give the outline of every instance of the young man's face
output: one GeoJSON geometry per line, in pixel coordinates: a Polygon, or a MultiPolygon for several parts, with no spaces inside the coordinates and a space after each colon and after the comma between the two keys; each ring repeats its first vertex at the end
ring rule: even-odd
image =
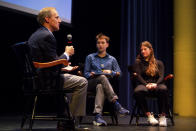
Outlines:
{"type": "Polygon", "coordinates": [[[51,17],[47,18],[47,20],[53,32],[54,31],[58,31],[59,29],[59,25],[60,27],[61,20],[59,16],[57,11],[56,10],[52,10],[51,13],[51,17]]]}
{"type": "Polygon", "coordinates": [[[106,43],[108,42],[104,39],[98,39],[97,42],[97,46],[98,52],[102,52],[106,51],[107,47],[108,49],[109,43],[106,43]]]}

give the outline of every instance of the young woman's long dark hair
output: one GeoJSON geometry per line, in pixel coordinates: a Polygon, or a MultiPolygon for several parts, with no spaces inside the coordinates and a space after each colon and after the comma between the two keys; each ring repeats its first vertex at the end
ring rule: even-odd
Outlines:
{"type": "MultiPolygon", "coordinates": [[[[142,46],[144,46],[150,49],[151,51],[151,52],[148,59],[149,65],[146,71],[146,74],[151,76],[155,76],[158,71],[158,67],[157,62],[154,55],[154,51],[150,42],[146,41],[145,41],[141,43],[140,48],[140,50],[142,46]]],[[[141,53],[142,52],[140,52],[136,59],[143,60],[144,58],[141,53]]]]}

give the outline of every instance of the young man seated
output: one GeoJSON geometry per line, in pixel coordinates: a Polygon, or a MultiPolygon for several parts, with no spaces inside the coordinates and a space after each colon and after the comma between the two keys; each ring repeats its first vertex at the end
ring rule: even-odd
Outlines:
{"type": "Polygon", "coordinates": [[[129,114],[129,111],[123,108],[118,101],[118,97],[115,93],[110,82],[109,83],[108,77],[120,76],[121,75],[121,71],[118,64],[117,60],[112,56],[107,53],[106,51],[109,46],[109,37],[101,33],[96,36],[97,44],[96,43],[97,49],[98,51],[87,56],[86,58],[84,71],[84,75],[88,80],[88,91],[96,91],[95,104],[94,111],[95,117],[95,121],[94,119],[93,124],[98,126],[101,125],[107,125],[106,120],[105,122],[102,116],[102,114],[103,106],[105,98],[106,98],[111,102],[114,104],[115,110],[119,113],[123,115],[125,115],[129,114]]]}

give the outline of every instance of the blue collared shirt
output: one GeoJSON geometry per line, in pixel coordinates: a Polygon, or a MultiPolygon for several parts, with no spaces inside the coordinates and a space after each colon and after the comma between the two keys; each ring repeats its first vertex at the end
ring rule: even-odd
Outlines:
{"type": "Polygon", "coordinates": [[[102,70],[110,70],[113,72],[109,75],[113,76],[116,75],[117,72],[120,72],[121,75],[121,71],[117,61],[114,57],[108,54],[107,53],[105,57],[102,57],[104,58],[98,56],[98,53],[95,53],[88,55],[86,58],[84,70],[84,75],[86,78],[90,78],[90,74],[91,72],[95,72],[95,74],[100,75],[98,74],[103,74],[102,70]]]}

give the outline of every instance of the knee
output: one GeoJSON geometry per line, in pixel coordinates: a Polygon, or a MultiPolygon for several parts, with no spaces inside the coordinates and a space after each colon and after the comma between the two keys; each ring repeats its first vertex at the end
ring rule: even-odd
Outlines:
{"type": "Polygon", "coordinates": [[[158,90],[161,91],[167,91],[167,86],[163,84],[159,84],[161,85],[158,85],[158,90]]]}
{"type": "Polygon", "coordinates": [[[96,87],[96,91],[97,91],[100,90],[98,91],[103,90],[102,85],[103,84],[97,84],[96,87]]]}
{"type": "Polygon", "coordinates": [[[87,88],[88,84],[88,80],[86,78],[82,77],[80,79],[81,86],[87,88]]]}
{"type": "Polygon", "coordinates": [[[102,88],[102,84],[97,84],[96,89],[98,89],[102,88]]]}
{"type": "Polygon", "coordinates": [[[104,75],[100,75],[99,78],[101,81],[104,81],[109,79],[104,75]]]}
{"type": "Polygon", "coordinates": [[[134,89],[134,93],[147,92],[148,91],[146,87],[143,85],[139,85],[134,89]]]}

